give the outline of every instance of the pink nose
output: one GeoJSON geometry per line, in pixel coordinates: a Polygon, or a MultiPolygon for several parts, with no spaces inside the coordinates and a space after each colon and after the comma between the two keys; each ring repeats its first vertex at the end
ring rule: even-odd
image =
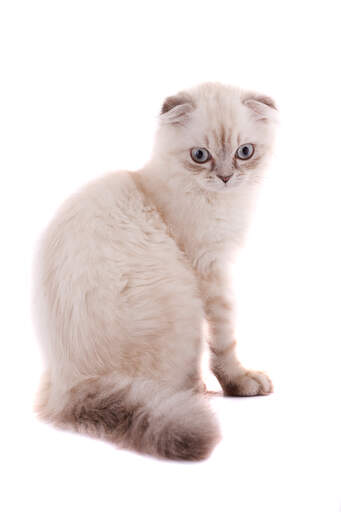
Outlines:
{"type": "Polygon", "coordinates": [[[217,177],[223,181],[225,183],[227,183],[231,177],[231,175],[227,176],[217,175],[217,177]]]}

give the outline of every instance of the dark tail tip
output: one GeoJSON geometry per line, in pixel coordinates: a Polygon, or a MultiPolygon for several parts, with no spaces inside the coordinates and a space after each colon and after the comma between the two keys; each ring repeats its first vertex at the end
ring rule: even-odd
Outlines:
{"type": "Polygon", "coordinates": [[[172,460],[185,461],[201,461],[208,458],[220,438],[219,432],[217,428],[211,428],[207,430],[204,426],[200,431],[191,431],[181,430],[177,427],[170,428],[162,433],[157,444],[157,450],[159,455],[172,460]]]}

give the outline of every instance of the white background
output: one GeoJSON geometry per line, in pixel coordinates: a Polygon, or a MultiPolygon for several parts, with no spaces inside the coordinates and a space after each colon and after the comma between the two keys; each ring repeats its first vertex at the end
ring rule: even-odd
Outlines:
{"type": "MultiPolygon", "coordinates": [[[[340,379],[340,183],[340,15],[337,1],[161,1],[10,1],[0,3],[1,92],[0,97],[1,233],[1,452],[0,507],[4,511],[160,511],[221,510],[235,512],[336,512],[341,510],[340,379]],[[82,184],[102,173],[119,168],[138,169],[149,158],[158,112],[164,96],[206,80],[235,84],[273,96],[278,103],[281,120],[277,148],[251,227],[249,240],[236,266],[239,354],[245,364],[268,371],[276,387],[273,396],[245,399],[217,398],[212,401],[222,427],[223,439],[208,461],[196,464],[164,462],[119,450],[107,444],[56,430],[35,420],[31,406],[42,368],[30,312],[31,263],[36,239],[61,201],[82,184]]],[[[211,389],[217,384],[209,378],[211,389]]]]}

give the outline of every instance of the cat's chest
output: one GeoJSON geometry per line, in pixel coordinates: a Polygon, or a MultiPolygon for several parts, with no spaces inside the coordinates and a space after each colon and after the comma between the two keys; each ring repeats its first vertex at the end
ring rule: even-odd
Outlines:
{"type": "Polygon", "coordinates": [[[237,247],[241,244],[245,227],[245,219],[232,209],[225,208],[217,209],[196,209],[194,206],[186,211],[182,216],[173,218],[169,225],[170,232],[177,242],[179,246],[185,253],[195,268],[203,272],[213,261],[225,258],[230,251],[231,255],[237,247]]]}

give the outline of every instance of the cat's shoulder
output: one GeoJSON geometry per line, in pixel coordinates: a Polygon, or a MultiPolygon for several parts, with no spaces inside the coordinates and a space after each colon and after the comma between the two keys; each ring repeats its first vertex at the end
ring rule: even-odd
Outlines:
{"type": "Polygon", "coordinates": [[[130,171],[116,171],[109,172],[87,183],[77,190],[66,199],[62,203],[56,211],[47,228],[50,231],[56,229],[64,229],[67,223],[69,227],[72,225],[80,226],[93,225],[96,221],[109,215],[115,215],[124,210],[128,210],[132,208],[136,209],[136,205],[141,202],[140,196],[130,171]]]}
{"type": "Polygon", "coordinates": [[[134,181],[131,175],[132,171],[123,170],[106,173],[84,185],[79,190],[77,194],[80,198],[88,196],[91,197],[98,197],[99,194],[103,195],[113,195],[134,189],[134,181]]]}
{"type": "Polygon", "coordinates": [[[62,205],[62,209],[67,209],[72,208],[78,209],[82,207],[100,209],[110,205],[112,208],[116,204],[120,203],[125,198],[131,198],[136,192],[136,187],[130,171],[115,171],[113,172],[109,172],[91,181],[84,185],[71,195],[62,205]]]}

